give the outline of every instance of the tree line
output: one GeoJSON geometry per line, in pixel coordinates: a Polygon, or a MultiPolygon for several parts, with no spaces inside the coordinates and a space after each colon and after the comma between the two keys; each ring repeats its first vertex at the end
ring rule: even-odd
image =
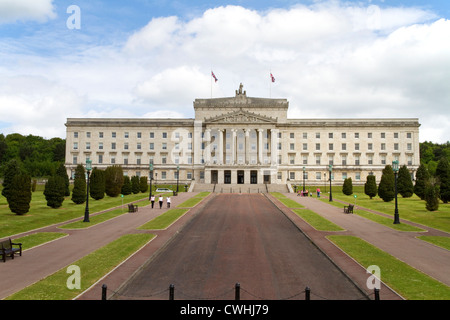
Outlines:
{"type": "MultiPolygon", "coordinates": [[[[123,171],[120,165],[114,165],[102,170],[94,168],[89,176],[89,196],[96,200],[103,199],[105,195],[112,197],[116,197],[121,194],[126,195],[133,193],[136,194],[140,192],[144,193],[148,191],[147,177],[140,177],[134,176],[130,178],[123,175],[123,171]]],[[[65,166],[61,163],[53,175],[49,177],[45,184],[44,195],[48,206],[52,208],[60,208],[67,197],[71,195],[71,200],[76,204],[81,204],[85,203],[87,196],[87,185],[86,181],[87,173],[84,167],[80,164],[76,168],[72,192],[70,190],[70,183],[65,166]]],[[[31,180],[30,176],[23,168],[17,160],[13,159],[7,163],[4,177],[2,195],[6,198],[9,207],[12,212],[18,215],[25,215],[29,210],[32,197],[32,192],[35,187],[31,180]]]]}
{"type": "MultiPolygon", "coordinates": [[[[415,183],[414,185],[410,173],[406,165],[399,168],[397,179],[397,192],[404,198],[408,198],[415,194],[422,200],[426,200],[426,209],[429,211],[436,211],[439,207],[439,199],[446,205],[450,200],[450,165],[447,157],[441,157],[434,169],[434,175],[431,173],[426,164],[422,163],[417,170],[416,175],[415,183]]],[[[386,202],[392,201],[395,197],[395,174],[391,165],[386,165],[382,172],[382,176],[378,186],[374,175],[369,175],[364,186],[364,191],[371,199],[377,195],[386,202]]],[[[342,190],[344,194],[349,195],[353,193],[351,178],[346,178],[344,182],[342,190]]]]}

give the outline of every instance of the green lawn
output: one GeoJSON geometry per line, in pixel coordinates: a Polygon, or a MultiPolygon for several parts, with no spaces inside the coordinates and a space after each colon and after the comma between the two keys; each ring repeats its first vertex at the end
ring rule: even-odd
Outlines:
{"type": "Polygon", "coordinates": [[[413,268],[401,261],[361,239],[356,237],[350,236],[333,235],[327,237],[335,244],[357,261],[365,268],[374,265],[379,266],[381,273],[381,280],[405,298],[409,300],[450,300],[450,287],[436,280],[413,268]]]}
{"type": "Polygon", "coordinates": [[[207,196],[211,193],[208,192],[202,192],[178,205],[176,206],[179,208],[191,208],[198,204],[200,202],[207,196]]]}
{"type": "Polygon", "coordinates": [[[281,202],[287,207],[292,209],[293,208],[303,208],[303,206],[297,202],[293,200],[288,198],[284,195],[282,193],[276,192],[271,193],[272,197],[273,196],[281,202]]]}
{"type": "Polygon", "coordinates": [[[310,210],[304,209],[293,209],[292,211],[294,212],[313,227],[317,230],[322,231],[344,231],[344,229],[337,225],[324,218],[318,214],[310,210]]]}
{"type": "Polygon", "coordinates": [[[68,273],[68,266],[62,269],[42,280],[8,297],[7,300],[69,300],[74,298],[90,287],[102,277],[110,271],[152,239],[155,236],[151,234],[130,234],[125,235],[101,248],[76,261],[71,264],[79,267],[80,273],[80,289],[69,289],[67,285],[69,279],[73,273],[68,273]]]}
{"type": "MultiPolygon", "coordinates": [[[[70,220],[76,218],[80,218],[84,216],[85,204],[75,204],[70,200],[70,196],[65,199],[63,206],[57,209],[53,209],[47,206],[45,198],[43,194],[43,186],[40,186],[40,190],[33,192],[30,211],[26,214],[21,216],[15,214],[10,211],[5,198],[0,196],[0,238],[6,237],[50,225],[70,220]]],[[[117,207],[122,207],[122,200],[125,208],[127,208],[126,204],[135,201],[148,198],[148,194],[139,193],[116,198],[105,196],[105,198],[100,200],[93,200],[92,197],[89,201],[90,214],[92,214],[112,208],[117,207]]]]}
{"type": "Polygon", "coordinates": [[[138,229],[145,230],[158,230],[165,229],[168,227],[180,217],[185,214],[188,210],[189,209],[170,209],[164,213],[148,222],[138,228],[138,229]]]}

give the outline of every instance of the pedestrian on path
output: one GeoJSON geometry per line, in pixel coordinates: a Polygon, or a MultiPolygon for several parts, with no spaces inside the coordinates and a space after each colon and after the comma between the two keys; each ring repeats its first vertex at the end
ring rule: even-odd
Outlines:
{"type": "Polygon", "coordinates": [[[156,196],[152,195],[150,200],[151,202],[151,207],[153,210],[154,207],[155,197],[156,196]]]}
{"type": "Polygon", "coordinates": [[[168,196],[166,200],[167,206],[167,208],[170,208],[171,200],[172,199],[168,196]]]}
{"type": "Polygon", "coordinates": [[[162,208],[163,202],[163,197],[161,194],[159,197],[159,204],[160,210],[162,208]]]}

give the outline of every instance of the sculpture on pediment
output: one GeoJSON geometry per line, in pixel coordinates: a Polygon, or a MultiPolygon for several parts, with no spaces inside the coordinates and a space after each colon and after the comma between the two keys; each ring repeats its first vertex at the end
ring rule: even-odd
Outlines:
{"type": "Polygon", "coordinates": [[[236,90],[236,96],[240,95],[244,95],[244,96],[246,95],[246,91],[243,91],[243,85],[244,84],[240,83],[239,90],[236,90]]]}

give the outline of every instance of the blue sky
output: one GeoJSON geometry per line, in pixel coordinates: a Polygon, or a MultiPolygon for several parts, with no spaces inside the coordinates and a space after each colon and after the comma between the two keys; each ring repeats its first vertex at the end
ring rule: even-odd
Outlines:
{"type": "Polygon", "coordinates": [[[364,118],[415,117],[422,123],[420,140],[443,142],[450,140],[449,90],[450,76],[450,1],[398,0],[345,1],[341,0],[177,1],[135,0],[128,1],[84,0],[0,0],[0,132],[65,137],[64,121],[69,117],[193,117],[192,101],[196,98],[231,96],[242,81],[249,96],[280,97],[290,99],[290,118],[364,118]],[[66,22],[73,16],[67,10],[73,4],[80,9],[80,29],[68,29],[66,22]],[[211,68],[219,79],[218,83],[211,84],[211,68]],[[278,81],[271,85],[268,75],[271,71],[278,81]]]}

